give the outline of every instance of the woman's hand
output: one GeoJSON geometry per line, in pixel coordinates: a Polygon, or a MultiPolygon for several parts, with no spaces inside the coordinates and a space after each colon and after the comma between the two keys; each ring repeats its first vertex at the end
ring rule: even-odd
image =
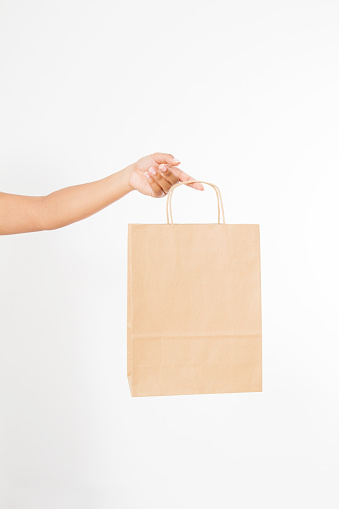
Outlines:
{"type": "MultiPolygon", "coordinates": [[[[181,163],[170,154],[162,153],[156,153],[143,157],[131,166],[129,181],[131,188],[138,191],[143,194],[158,198],[165,196],[173,185],[180,181],[184,182],[195,178],[180,170],[177,166],[181,163]]],[[[204,190],[204,187],[199,183],[186,184],[197,190],[204,190]]]]}

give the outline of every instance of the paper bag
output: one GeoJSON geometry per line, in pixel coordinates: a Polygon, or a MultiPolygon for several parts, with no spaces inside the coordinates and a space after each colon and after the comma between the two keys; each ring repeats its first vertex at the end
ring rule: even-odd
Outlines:
{"type": "Polygon", "coordinates": [[[262,392],[262,331],[261,298],[260,236],[258,224],[225,224],[224,209],[220,190],[216,185],[203,181],[191,180],[175,184],[169,191],[166,202],[167,224],[128,224],[127,345],[127,373],[131,396],[155,396],[223,393],[262,392]],[[212,186],[216,193],[218,208],[218,223],[188,224],[173,224],[171,202],[173,192],[180,184],[199,182],[212,186]]]}

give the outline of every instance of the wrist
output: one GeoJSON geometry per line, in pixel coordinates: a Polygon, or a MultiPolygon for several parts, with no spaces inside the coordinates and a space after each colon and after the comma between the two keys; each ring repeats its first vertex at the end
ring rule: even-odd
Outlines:
{"type": "Polygon", "coordinates": [[[135,167],[135,163],[132,164],[128,166],[123,170],[125,175],[126,183],[126,188],[128,192],[135,190],[135,189],[131,183],[131,178],[136,168],[135,167]]]}

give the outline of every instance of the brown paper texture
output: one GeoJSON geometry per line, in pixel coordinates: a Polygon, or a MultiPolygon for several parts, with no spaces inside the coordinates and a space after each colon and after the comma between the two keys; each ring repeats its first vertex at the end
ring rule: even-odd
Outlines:
{"type": "Polygon", "coordinates": [[[128,224],[127,342],[127,373],[131,396],[152,396],[223,393],[262,392],[262,335],[261,302],[260,237],[258,224],[128,224]]]}

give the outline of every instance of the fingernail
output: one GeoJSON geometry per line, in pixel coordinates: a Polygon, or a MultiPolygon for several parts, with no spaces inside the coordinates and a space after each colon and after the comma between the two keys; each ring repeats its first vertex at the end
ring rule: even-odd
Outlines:
{"type": "Polygon", "coordinates": [[[159,169],[163,172],[165,172],[167,168],[166,167],[164,164],[161,164],[159,167],[159,169]]]}
{"type": "Polygon", "coordinates": [[[151,177],[147,171],[143,174],[145,175],[147,179],[150,179],[151,177]]]}
{"type": "Polygon", "coordinates": [[[156,175],[156,171],[152,166],[149,170],[149,172],[153,174],[154,175],[156,175]]]}
{"type": "Polygon", "coordinates": [[[178,159],[174,158],[173,157],[173,161],[176,163],[180,163],[180,161],[178,159]]]}

